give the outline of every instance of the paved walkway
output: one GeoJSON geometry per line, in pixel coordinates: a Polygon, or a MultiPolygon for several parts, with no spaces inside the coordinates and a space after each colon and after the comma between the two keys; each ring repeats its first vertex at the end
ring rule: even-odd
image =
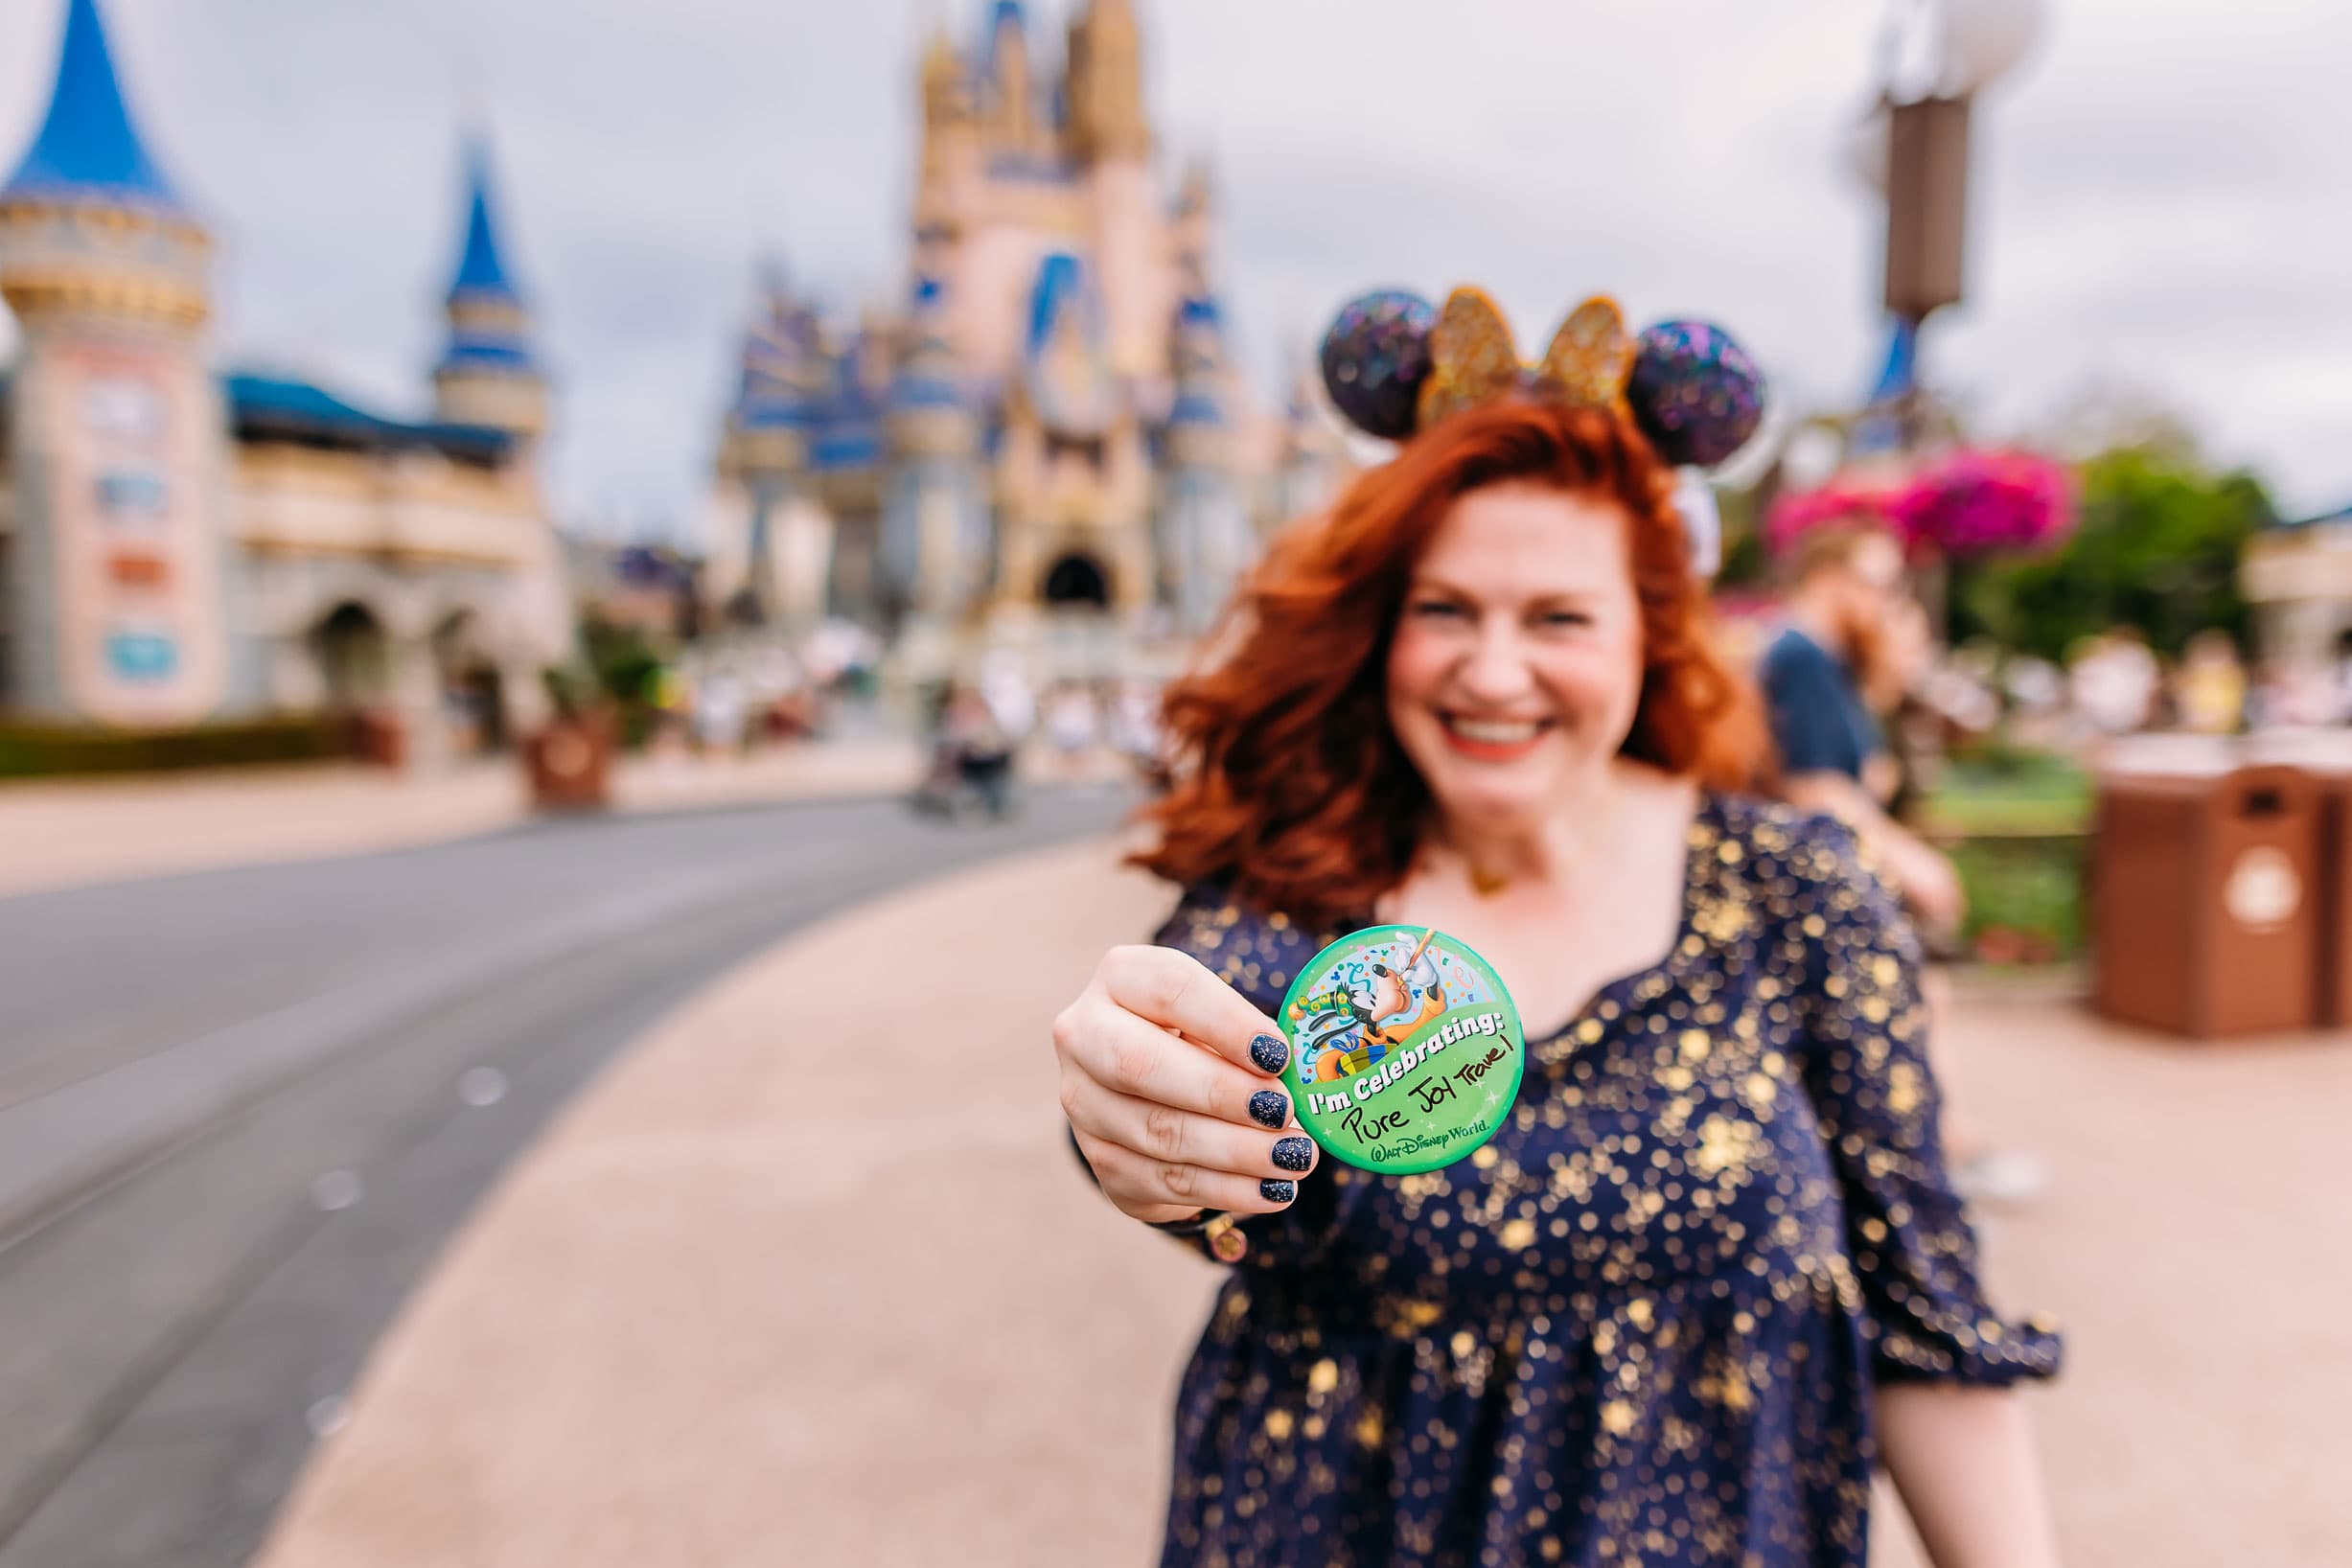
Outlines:
{"type": "MultiPolygon", "coordinates": [[[[394,849],[496,830],[525,820],[531,813],[519,763],[503,758],[460,764],[436,772],[400,775],[346,763],[116,779],[0,783],[0,896],[114,879],[394,849]]],[[[915,740],[888,734],[795,744],[733,757],[643,756],[623,759],[613,776],[616,810],[649,812],[898,792],[913,787],[923,757],[915,740]]],[[[1117,760],[1103,756],[1068,770],[1034,755],[1025,759],[1033,776],[1094,781],[1119,775],[1117,760]]]]}
{"type": "MultiPolygon", "coordinates": [[[[654,1033],[574,1106],[475,1216],[376,1352],[345,1429],[324,1441],[259,1562],[265,1568],[636,1568],[639,1564],[1139,1565],[1156,1549],[1172,1388],[1215,1280],[1213,1269],[1116,1215],[1084,1187],[1061,1151],[1045,1023],[1111,938],[1146,930],[1165,897],[1092,846],[971,872],[857,911],[754,961],[654,1033]]],[[[2052,1196],[1995,1224],[1990,1260],[2004,1303],[2055,1309],[2072,1333],[2069,1377],[2034,1399],[2073,1568],[2309,1568],[2352,1561],[2352,1527],[2339,1502],[2352,1443],[2341,1411],[2352,1391],[2352,1226],[2340,1188],[2352,1050],[2340,1040],[2196,1049],[2109,1030],[2043,994],[1967,998],[1954,1042],[1984,1122],[2053,1163],[2052,1196]]],[[[1915,1563],[1893,1525],[1882,1563],[1915,1563]]]]}

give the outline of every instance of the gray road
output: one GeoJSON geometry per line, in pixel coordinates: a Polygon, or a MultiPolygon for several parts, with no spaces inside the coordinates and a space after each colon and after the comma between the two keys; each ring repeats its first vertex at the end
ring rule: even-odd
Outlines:
{"type": "Polygon", "coordinates": [[[163,879],[0,900],[0,1568],[227,1568],[249,1557],[316,1431],[331,1429],[368,1348],[487,1187],[578,1086],[645,1026],[724,968],[816,916],[951,866],[1110,826],[1124,802],[1101,793],[1037,797],[1014,823],[942,826],[879,801],[558,823],[404,853],[163,879]]]}

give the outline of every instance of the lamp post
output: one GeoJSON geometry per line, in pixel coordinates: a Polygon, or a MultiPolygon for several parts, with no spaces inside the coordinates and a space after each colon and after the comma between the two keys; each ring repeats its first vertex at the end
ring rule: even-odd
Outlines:
{"type": "MultiPolygon", "coordinates": [[[[1886,214],[1882,299],[1895,326],[1880,404],[1871,411],[1882,433],[1873,446],[1899,470],[1910,467],[1926,439],[1931,401],[1918,359],[1922,328],[1934,311],[1964,300],[1970,146],[1973,103],[2029,55],[2041,30],[2045,0],[1893,0],[1881,42],[1879,101],[1858,133],[1854,152],[1859,170],[1883,198],[1886,214]]],[[[1944,635],[1948,605],[1941,560],[1925,567],[1923,593],[1935,636],[1944,635]]]]}
{"type": "Polygon", "coordinates": [[[1962,301],[1964,287],[1971,118],[1974,101],[2028,56],[2041,29],[2044,0],[1895,0],[1884,40],[1877,138],[1883,149],[1878,167],[1887,212],[1883,293],[1886,310],[1914,332],[1937,310],[1962,301]]]}

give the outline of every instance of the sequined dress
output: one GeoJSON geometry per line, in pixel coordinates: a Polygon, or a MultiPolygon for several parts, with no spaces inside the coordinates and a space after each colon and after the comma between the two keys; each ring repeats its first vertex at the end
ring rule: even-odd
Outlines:
{"type": "MultiPolygon", "coordinates": [[[[1559,1032],[1534,1040],[1512,1120],[1467,1162],[1419,1176],[1371,1175],[1326,1160],[1286,1212],[1248,1221],[1249,1253],[1230,1274],[1180,1389],[1164,1565],[1579,1564],[1593,1567],[1859,1565],[1867,1549],[1873,1385],[1906,1378],[1995,1385],[2055,1372],[2060,1344],[2046,1325],[2003,1323],[1982,1299],[1972,1234],[1943,1167],[1910,930],[1836,823],[1735,796],[1707,796],[1692,825],[1681,935],[1664,962],[1611,982],[1559,1032]]],[[[1271,1016],[1300,965],[1345,929],[1307,933],[1204,888],[1189,891],[1156,939],[1197,956],[1271,1016]]]]}

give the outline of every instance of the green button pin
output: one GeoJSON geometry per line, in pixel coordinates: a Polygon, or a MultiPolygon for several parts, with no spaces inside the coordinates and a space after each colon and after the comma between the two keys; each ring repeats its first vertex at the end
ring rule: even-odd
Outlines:
{"type": "Polygon", "coordinates": [[[1440,1168],[1465,1157],[1499,1132],[1516,1098],[1525,1065],[1524,1035],[1516,1008],[1492,967],[1464,943],[1429,928],[1388,924],[1352,933],[1325,948],[1301,971],[1284,999],[1280,1021],[1294,1047],[1284,1072],[1301,1123],[1327,1155],[1367,1170],[1409,1174],[1440,1168]]]}

